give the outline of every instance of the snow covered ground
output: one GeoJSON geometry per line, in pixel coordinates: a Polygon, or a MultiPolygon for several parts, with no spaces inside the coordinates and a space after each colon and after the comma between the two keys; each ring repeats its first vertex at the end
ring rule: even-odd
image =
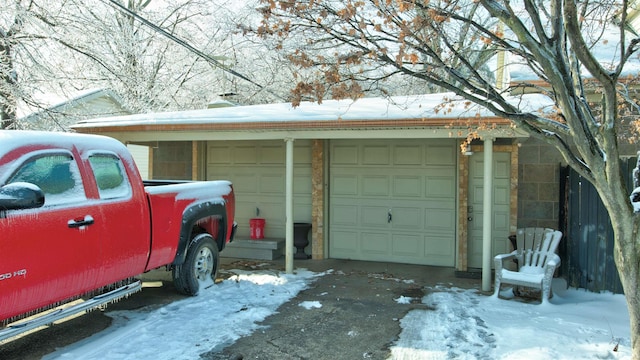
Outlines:
{"type": "MultiPolygon", "coordinates": [[[[411,310],[400,322],[402,329],[399,340],[391,347],[391,359],[630,359],[629,320],[623,295],[596,294],[574,289],[557,290],[549,305],[497,299],[478,294],[475,290],[465,290],[441,286],[430,289],[422,301],[424,308],[411,310]]],[[[111,327],[80,342],[61,349],[45,357],[44,360],[63,359],[106,360],[113,359],[149,359],[160,360],[197,359],[200,354],[214,348],[220,349],[260,328],[260,322],[275,311],[282,304],[291,300],[317,278],[331,272],[321,273],[299,270],[294,274],[285,274],[275,271],[263,270],[251,271],[231,270],[236,274],[198,296],[174,302],[161,308],[109,312],[115,321],[111,327]]],[[[315,311],[322,306],[321,300],[297,304],[306,311],[315,311]]],[[[407,298],[394,299],[401,305],[409,302],[407,298]]]]}
{"type": "Polygon", "coordinates": [[[575,289],[557,290],[549,304],[525,303],[515,300],[505,300],[479,295],[475,291],[440,287],[421,301],[432,310],[412,310],[401,321],[402,330],[399,341],[392,349],[392,359],[534,359],[538,360],[583,359],[630,359],[629,319],[624,296],[611,294],[597,294],[575,289]]]}

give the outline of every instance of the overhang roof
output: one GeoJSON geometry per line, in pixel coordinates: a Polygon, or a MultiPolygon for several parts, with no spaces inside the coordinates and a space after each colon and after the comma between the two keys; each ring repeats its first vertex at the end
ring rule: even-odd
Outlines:
{"type": "MultiPolygon", "coordinates": [[[[320,103],[304,102],[295,107],[288,103],[228,107],[198,110],[144,114],[84,120],[71,127],[79,132],[103,134],[128,142],[183,140],[232,140],[280,139],[383,138],[465,138],[469,130],[485,129],[479,132],[492,137],[527,137],[527,134],[514,128],[509,120],[497,117],[485,109],[461,99],[450,93],[383,98],[364,98],[356,100],[330,100],[320,103]]],[[[519,106],[525,111],[541,111],[551,105],[548,98],[533,94],[517,98],[519,106]]]]}

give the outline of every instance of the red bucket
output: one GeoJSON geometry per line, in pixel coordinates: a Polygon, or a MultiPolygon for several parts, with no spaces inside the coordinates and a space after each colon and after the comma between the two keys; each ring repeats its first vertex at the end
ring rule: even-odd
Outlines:
{"type": "Polygon", "coordinates": [[[265,219],[261,218],[253,218],[249,220],[250,224],[250,238],[254,240],[259,239],[263,239],[264,237],[265,219]]]}

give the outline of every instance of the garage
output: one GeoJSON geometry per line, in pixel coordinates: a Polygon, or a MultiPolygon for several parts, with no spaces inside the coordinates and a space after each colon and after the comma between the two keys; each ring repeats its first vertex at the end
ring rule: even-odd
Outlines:
{"type": "MultiPolygon", "coordinates": [[[[312,223],[309,252],[313,259],[332,258],[449,266],[465,271],[477,256],[480,240],[485,244],[493,238],[490,234],[479,236],[467,219],[471,217],[479,224],[482,213],[495,213],[492,207],[475,201],[468,195],[470,188],[478,190],[478,181],[494,185],[491,177],[479,177],[470,183],[470,156],[460,155],[461,138],[471,128],[486,129],[479,132],[474,151],[491,160],[495,151],[512,153],[511,172],[506,180],[517,179],[517,147],[511,139],[527,136],[512,127],[510,122],[483,111],[474,112],[471,118],[465,102],[453,102],[450,111],[440,115],[432,108],[446,100],[441,93],[390,99],[328,100],[321,104],[305,102],[294,108],[288,103],[228,107],[172,113],[142,114],[119,118],[87,120],[73,127],[79,131],[103,134],[117,138],[123,142],[146,145],[153,149],[153,176],[197,180],[228,178],[233,182],[237,197],[236,219],[239,224],[238,239],[249,238],[249,219],[259,216],[266,219],[265,237],[286,241],[286,270],[293,271],[294,222],[312,223]],[[168,151],[177,147],[180,151],[168,151]]],[[[510,205],[498,225],[510,232],[516,225],[517,183],[511,182],[505,189],[510,189],[510,197],[500,196],[500,206],[510,205]]],[[[504,233],[498,236],[504,244],[504,233]]]]}
{"type": "Polygon", "coordinates": [[[329,175],[330,179],[329,192],[329,257],[333,258],[407,263],[443,266],[455,266],[456,199],[456,166],[457,148],[454,140],[444,139],[404,139],[400,140],[332,140],[330,146],[329,175]]]}

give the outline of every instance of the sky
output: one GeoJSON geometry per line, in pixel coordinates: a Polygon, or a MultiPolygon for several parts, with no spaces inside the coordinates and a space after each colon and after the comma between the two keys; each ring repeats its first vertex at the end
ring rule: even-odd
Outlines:
{"type": "MultiPolygon", "coordinates": [[[[392,360],[427,359],[589,359],[631,359],[629,319],[624,296],[608,293],[593,293],[567,287],[561,279],[555,279],[554,295],[549,304],[527,303],[511,299],[499,299],[481,294],[475,289],[460,289],[441,284],[429,289],[421,300],[426,309],[411,309],[400,321],[401,331],[398,339],[390,348],[392,360]]],[[[271,270],[229,270],[233,276],[201,292],[198,296],[177,301],[162,307],[105,312],[114,319],[111,327],[90,337],[45,356],[43,360],[67,359],[101,360],[124,359],[184,360],[197,358],[200,354],[213,349],[219,350],[263,327],[260,322],[270,315],[275,313],[280,305],[295,300],[296,295],[320,277],[340,269],[333,269],[320,273],[299,269],[293,275],[271,270]],[[217,334],[212,336],[210,330],[211,322],[216,324],[217,334]],[[174,333],[182,334],[178,340],[174,333]]],[[[303,311],[319,311],[323,305],[321,300],[298,302],[303,311]]],[[[414,299],[401,296],[393,299],[400,304],[408,306],[414,299]]],[[[340,297],[340,291],[337,287],[334,293],[324,295],[340,297]]],[[[508,297],[509,289],[505,286],[501,294],[508,297]]]]}

